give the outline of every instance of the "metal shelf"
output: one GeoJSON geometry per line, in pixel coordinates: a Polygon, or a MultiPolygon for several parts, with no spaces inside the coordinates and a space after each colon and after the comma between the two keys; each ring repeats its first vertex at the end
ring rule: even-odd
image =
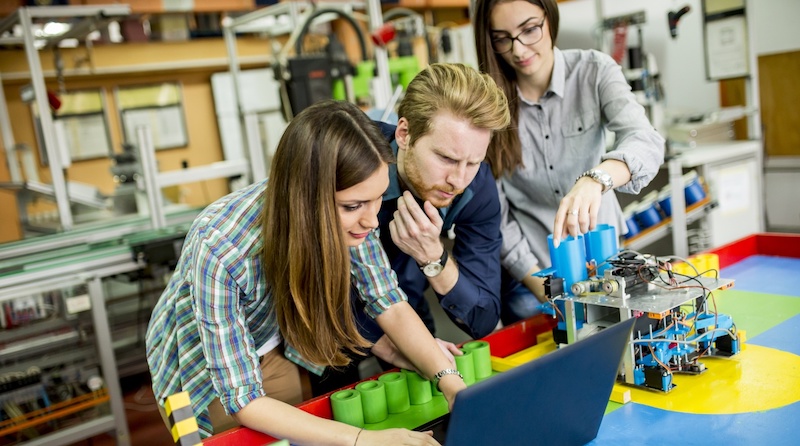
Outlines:
{"type": "Polygon", "coordinates": [[[109,402],[109,395],[105,389],[101,389],[94,392],[78,396],[65,401],[53,404],[48,407],[28,412],[1,422],[0,423],[0,437],[23,432],[28,429],[34,429],[42,424],[56,421],[96,407],[109,402]]]}
{"type": "MultiPolygon", "coordinates": [[[[626,249],[639,250],[662,238],[671,232],[672,226],[672,218],[667,218],[655,226],[645,230],[633,237],[624,241],[622,246],[626,249]]],[[[707,198],[687,208],[686,215],[686,224],[690,224],[706,215],[712,209],[716,206],[716,202],[707,198]]]]}

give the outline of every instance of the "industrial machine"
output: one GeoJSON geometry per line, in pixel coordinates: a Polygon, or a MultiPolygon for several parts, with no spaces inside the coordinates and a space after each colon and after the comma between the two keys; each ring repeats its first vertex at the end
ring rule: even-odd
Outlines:
{"type": "Polygon", "coordinates": [[[541,309],[559,320],[552,333],[557,344],[569,344],[619,321],[637,318],[633,338],[623,360],[619,377],[623,383],[669,393],[675,386],[672,378],[675,373],[700,374],[707,368],[699,359],[709,356],[732,356],[740,352],[741,341],[732,318],[715,310],[713,291],[732,287],[733,280],[718,278],[716,269],[698,270],[687,260],[674,257],[659,257],[628,250],[617,251],[615,227],[599,224],[597,229],[586,234],[567,238],[555,249],[550,235],[550,253],[553,266],[534,275],[546,278],[545,288],[549,301],[541,309]],[[683,261],[680,271],[672,261],[683,261]]]}
{"type": "Polygon", "coordinates": [[[323,15],[332,14],[342,19],[351,26],[355,33],[360,47],[362,61],[368,61],[366,43],[360,27],[350,15],[339,9],[331,8],[317,8],[307,16],[295,41],[295,56],[280,61],[275,66],[275,76],[282,84],[285,94],[281,97],[288,98],[293,116],[312,104],[321,100],[333,98],[333,80],[343,81],[346,98],[355,103],[355,93],[353,89],[353,77],[357,74],[368,79],[372,77],[372,73],[357,73],[356,68],[348,59],[343,46],[333,34],[329,35],[325,53],[305,54],[303,50],[304,39],[313,21],[323,15]]]}

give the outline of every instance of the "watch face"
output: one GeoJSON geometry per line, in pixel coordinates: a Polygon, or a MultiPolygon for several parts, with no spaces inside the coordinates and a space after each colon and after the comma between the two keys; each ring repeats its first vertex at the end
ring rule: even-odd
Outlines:
{"type": "Polygon", "coordinates": [[[438,263],[431,263],[426,265],[422,269],[423,273],[428,277],[434,277],[438,275],[443,269],[442,265],[438,263]]]}

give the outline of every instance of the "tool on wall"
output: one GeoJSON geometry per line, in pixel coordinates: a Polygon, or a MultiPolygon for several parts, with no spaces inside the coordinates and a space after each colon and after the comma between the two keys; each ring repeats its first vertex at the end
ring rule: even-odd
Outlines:
{"type": "Polygon", "coordinates": [[[690,7],[691,6],[687,5],[676,11],[668,11],[668,24],[670,31],[671,36],[673,39],[677,38],[678,32],[678,24],[681,17],[690,11],[690,7]]]}

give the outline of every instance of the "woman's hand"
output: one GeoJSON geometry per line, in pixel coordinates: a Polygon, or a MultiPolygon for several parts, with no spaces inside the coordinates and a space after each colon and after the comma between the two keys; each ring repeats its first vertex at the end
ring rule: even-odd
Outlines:
{"type": "Polygon", "coordinates": [[[454,356],[460,356],[464,354],[455,344],[438,338],[434,338],[437,342],[443,353],[455,368],[455,361],[454,356]]]}
{"type": "Polygon", "coordinates": [[[354,446],[358,446],[413,445],[425,445],[440,446],[440,443],[435,440],[432,436],[432,431],[420,432],[397,428],[395,429],[377,430],[373,431],[363,430],[359,435],[354,446]]]}
{"type": "Polygon", "coordinates": [[[414,366],[399,350],[396,346],[385,333],[378,341],[374,343],[371,349],[372,354],[386,362],[387,362],[397,367],[410,370],[417,370],[414,366]]]}
{"type": "Polygon", "coordinates": [[[553,231],[553,243],[556,248],[561,240],[569,235],[576,237],[589,231],[595,229],[602,198],[602,185],[588,177],[583,177],[577,181],[570,191],[561,201],[557,211],[553,231]]]}
{"type": "MultiPolygon", "coordinates": [[[[582,176],[576,182],[569,192],[561,201],[556,214],[553,230],[553,243],[555,247],[559,246],[561,240],[569,235],[575,237],[596,228],[603,192],[603,185],[589,176],[582,176]]],[[[619,160],[609,159],[604,161],[594,169],[605,172],[611,176],[612,188],[623,185],[631,181],[631,173],[626,163],[619,160]]]]}

